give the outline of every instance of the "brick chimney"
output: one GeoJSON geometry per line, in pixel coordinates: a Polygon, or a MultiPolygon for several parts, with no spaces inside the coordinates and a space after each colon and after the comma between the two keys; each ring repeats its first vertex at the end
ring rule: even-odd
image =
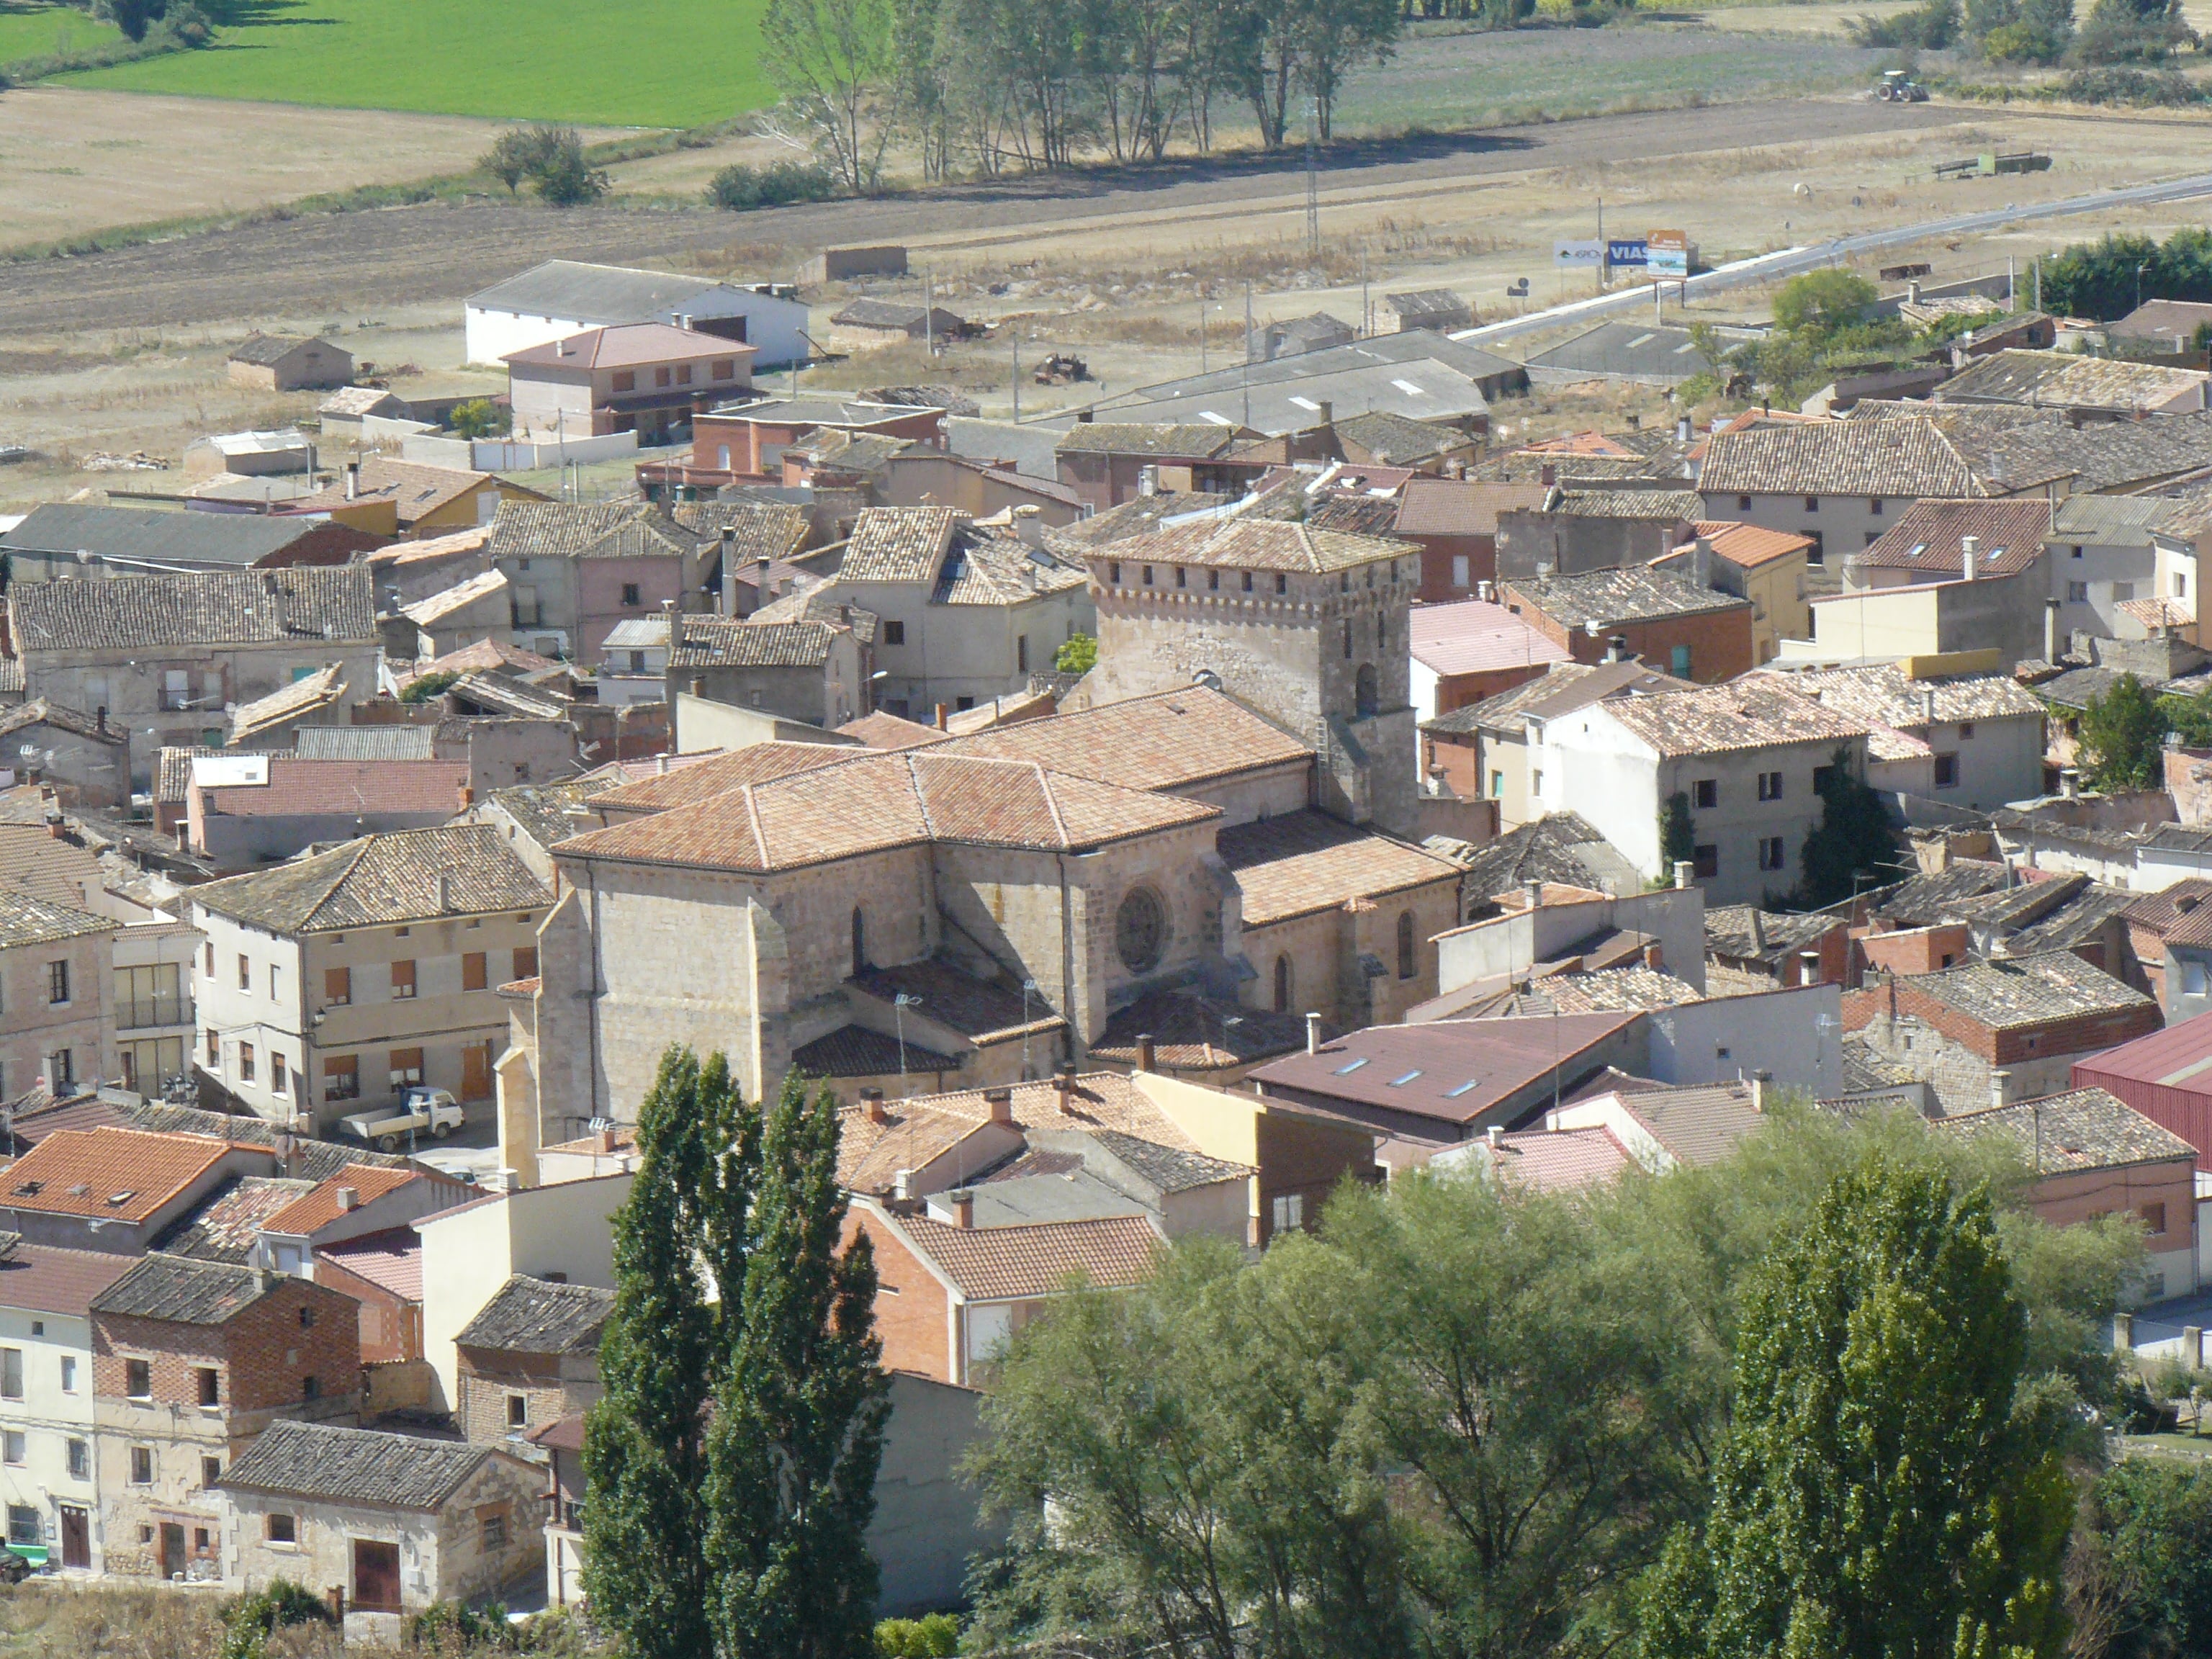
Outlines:
{"type": "Polygon", "coordinates": [[[1139,1033],[1136,1040],[1136,1069],[1140,1072],[1150,1073],[1156,1071],[1154,1038],[1151,1033],[1139,1033]]]}
{"type": "Polygon", "coordinates": [[[986,1090],[984,1095],[990,1123],[1011,1127],[1014,1121],[1012,1091],[1008,1088],[1002,1087],[986,1090]]]}
{"type": "Polygon", "coordinates": [[[872,1088],[861,1091],[861,1103],[866,1120],[872,1124],[882,1125],[889,1122],[889,1114],[884,1103],[884,1091],[872,1088]]]}
{"type": "Polygon", "coordinates": [[[1055,1069],[1054,1085],[1059,1111],[1064,1115],[1072,1114],[1075,1085],[1076,1069],[1073,1063],[1062,1063],[1055,1069]]]}
{"type": "Polygon", "coordinates": [[[951,1211],[954,1226],[963,1231],[973,1231],[975,1226],[975,1194],[972,1189],[960,1188],[946,1194],[951,1211]]]}
{"type": "Polygon", "coordinates": [[[340,1212],[349,1212],[359,1207],[360,1197],[358,1188],[352,1186],[341,1186],[337,1190],[335,1196],[337,1206],[340,1212]]]}

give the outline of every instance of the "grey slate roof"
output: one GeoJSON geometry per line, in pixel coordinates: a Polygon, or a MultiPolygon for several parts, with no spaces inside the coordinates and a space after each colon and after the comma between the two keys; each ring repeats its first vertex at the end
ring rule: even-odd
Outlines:
{"type": "Polygon", "coordinates": [[[1969,962],[1954,968],[1911,978],[1911,988],[1994,1030],[2026,1028],[2094,1013],[2154,1006],[2151,999],[2063,950],[2033,956],[1969,962]]]}
{"type": "Polygon", "coordinates": [[[425,761],[435,758],[434,744],[438,728],[427,723],[374,726],[300,726],[294,732],[294,755],[301,760],[386,761],[425,761]]]}
{"type": "Polygon", "coordinates": [[[827,659],[839,629],[828,623],[805,621],[762,623],[688,612],[680,617],[681,635],[668,655],[670,667],[819,668],[827,659]]]}
{"type": "Polygon", "coordinates": [[[1936,1120],[1938,1130],[1966,1138],[1994,1137],[2039,1164],[2040,1172],[2049,1174],[2194,1158],[2193,1146],[2101,1088],[2087,1088],[1936,1120]]]}
{"type": "Polygon", "coordinates": [[[1708,908],[1705,916],[1705,948],[1708,953],[1733,960],[1778,963],[1806,949],[1839,925],[1838,918],[1827,915],[1769,912],[1747,904],[1708,908]]]}
{"type": "Polygon", "coordinates": [[[319,1498],[339,1504],[426,1511],[439,1510],[488,1459],[506,1455],[495,1447],[279,1419],[272,1422],[232,1464],[218,1484],[222,1489],[319,1498]]]}
{"type": "Polygon", "coordinates": [[[724,286],[707,277],[551,259],[467,297],[468,307],[608,325],[643,321],[724,286]]]}
{"type": "Polygon", "coordinates": [[[1171,1147],[1109,1129],[1091,1130],[1091,1138],[1141,1176],[1170,1194],[1228,1180],[1249,1177],[1254,1172],[1250,1168],[1197,1152],[1171,1147]]]}
{"type": "Polygon", "coordinates": [[[453,1340],[460,1346],[540,1354],[552,1354],[596,1350],[602,1327],[613,1309],[613,1291],[587,1285],[561,1284],[521,1275],[512,1276],[453,1340]]]}
{"type": "Polygon", "coordinates": [[[139,576],[22,585],[9,594],[16,653],[195,647],[254,644],[300,645],[319,641],[373,644],[376,639],[372,574],[364,565],[139,576]]]}
{"type": "Polygon", "coordinates": [[[486,805],[497,805],[515,821],[520,830],[542,848],[548,848],[577,832],[576,823],[568,817],[566,809],[612,786],[611,779],[588,778],[553,785],[521,785],[494,791],[486,799],[486,805]]]}
{"type": "Polygon", "coordinates": [[[330,344],[308,337],[271,336],[257,332],[241,343],[228,354],[229,361],[273,367],[300,348],[317,343],[330,344]]]}
{"type": "Polygon", "coordinates": [[[1571,630],[1595,623],[1600,627],[1668,617],[1750,607],[1749,600],[1713,590],[1673,572],[1636,567],[1531,580],[1515,580],[1506,584],[1508,592],[1571,630]]]}
{"type": "Polygon", "coordinates": [[[193,888],[190,897],[213,911],[284,933],[405,922],[453,915],[534,909],[550,903],[551,896],[491,824],[463,824],[368,836],[323,854],[193,888]],[[439,877],[450,878],[450,907],[441,909],[439,877]]]}
{"type": "Polygon", "coordinates": [[[1554,814],[1521,827],[1480,847],[1463,866],[1462,890],[1477,905],[1500,893],[1515,890],[1529,879],[1581,886],[1601,891],[1634,892],[1644,885],[1640,873],[1587,821],[1571,812],[1554,814]],[[1625,878],[1627,885],[1612,884],[1625,878]]]}
{"type": "Polygon", "coordinates": [[[165,510],[76,503],[44,503],[33,508],[15,529],[0,534],[0,549],[67,555],[82,549],[103,556],[142,558],[168,563],[244,567],[284,548],[318,526],[319,520],[250,514],[165,510]]]}
{"type": "Polygon", "coordinates": [[[265,1288],[261,1274],[241,1265],[157,1253],[147,1256],[91,1302],[94,1313],[210,1326],[223,1324],[268,1293],[278,1279],[265,1288]]]}
{"type": "Polygon", "coordinates": [[[1999,862],[1960,862],[1943,871],[1915,874],[1881,897],[1873,908],[1873,915],[1909,927],[1929,927],[1953,916],[1961,902],[2006,888],[2009,878],[2007,866],[1999,862]]]}
{"type": "Polygon", "coordinates": [[[494,561],[519,557],[617,557],[653,556],[692,556],[708,536],[688,529],[657,504],[634,501],[576,504],[501,500],[494,518],[486,551],[494,561]]]}
{"type": "Polygon", "coordinates": [[[1569,375],[1674,384],[1712,368],[1697,349],[1688,328],[1634,322],[1606,322],[1528,358],[1527,368],[1555,380],[1569,375]]]}

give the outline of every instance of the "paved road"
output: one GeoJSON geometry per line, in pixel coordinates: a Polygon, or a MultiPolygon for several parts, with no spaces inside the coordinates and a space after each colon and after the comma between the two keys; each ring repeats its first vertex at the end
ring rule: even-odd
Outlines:
{"type": "MultiPolygon", "coordinates": [[[[1923,240],[1986,232],[2017,223],[2212,196],[2212,173],[2021,207],[1992,210],[1796,247],[1732,263],[1687,280],[1690,296],[1775,280],[1838,263],[1857,254],[1908,246],[1923,240]]],[[[1650,289],[1640,286],[1573,302],[1455,334],[1454,338],[1486,345],[1584,320],[1595,322],[1612,314],[1653,308],[1650,289]]]]}
{"type": "MultiPolygon", "coordinates": [[[[1000,233],[1101,216],[1176,218],[1195,210],[1264,210],[1303,198],[1302,161],[1296,157],[1204,161],[957,187],[872,202],[800,206],[733,216],[710,210],[598,208],[559,212],[494,201],[297,217],[72,258],[0,266],[0,334],[20,337],[92,330],[155,328],[275,316],[347,318],[373,307],[460,296],[547,257],[624,262],[714,256],[777,276],[744,252],[750,244],[811,249],[833,244],[931,240],[945,246],[1008,239],[1000,233]]],[[[1337,147],[1323,172],[1323,189],[1386,193],[1538,167],[1573,167],[1614,159],[1723,151],[1755,143],[1831,141],[1907,128],[2003,119],[2002,111],[1799,100],[1609,117],[1395,143],[1337,147]]]]}

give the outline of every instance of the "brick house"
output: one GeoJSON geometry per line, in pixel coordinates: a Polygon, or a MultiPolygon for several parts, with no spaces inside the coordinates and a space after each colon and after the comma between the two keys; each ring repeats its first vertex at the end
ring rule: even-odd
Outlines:
{"type": "Polygon", "coordinates": [[[1235,482],[1249,470],[1225,466],[1225,459],[1244,434],[1236,428],[1202,423],[1095,422],[1080,420],[1055,442],[1058,481],[1074,490],[1094,512],[1102,512],[1141,495],[1224,490],[1236,494],[1235,482]]]}
{"type": "Polygon", "coordinates": [[[615,1300],[611,1291],[518,1275],[510,1278],[457,1336],[459,1395],[453,1415],[466,1439],[489,1444],[525,1438],[533,1431],[586,1412],[601,1395],[598,1355],[600,1334],[615,1300]]]}
{"type": "Polygon", "coordinates": [[[235,1529],[225,1579],[235,1588],[258,1590],[279,1577],[317,1587],[343,1587],[348,1646],[397,1647],[403,1618],[441,1600],[478,1601],[537,1577],[543,1558],[544,1475],[532,1463],[501,1449],[352,1427],[283,1420],[271,1425],[225,1471],[219,1491],[235,1529]]]}
{"type": "Polygon", "coordinates": [[[2157,1003],[2066,951],[2039,955],[1968,961],[1949,969],[1910,978],[1886,974],[1844,997],[1843,1017],[1846,1030],[1862,1036],[1867,1046],[1931,1084],[1946,1115],[2051,1093],[2068,1083],[2073,1060],[2148,1034],[2162,1024],[2157,1003]]]}
{"type": "Polygon", "coordinates": [[[1428,605],[1476,597],[1496,575],[1496,540],[1501,512],[1540,507],[1548,491],[1541,483],[1465,481],[1421,477],[1408,480],[1401,493],[1397,521],[1390,534],[1422,549],[1419,599],[1428,605]]]}
{"type": "Polygon", "coordinates": [[[2207,980],[2207,963],[2212,952],[2191,946],[2197,932],[2185,927],[2186,921],[2212,894],[2212,879],[2187,877],[2160,890],[2135,899],[2121,912],[2135,957],[2144,972],[2148,988],[2172,1024],[2212,1007],[2212,983],[2207,980]],[[2168,976],[2168,941],[2178,931],[2181,933],[2174,956],[2176,972],[2168,976]]]}
{"type": "Polygon", "coordinates": [[[254,333],[230,352],[227,366],[228,379],[234,385],[261,391],[283,392],[307,389],[325,389],[347,386],[354,376],[354,361],[350,352],[319,337],[273,336],[254,333]]]}
{"type": "Polygon", "coordinates": [[[1674,573],[1638,568],[1591,571],[1583,574],[1506,581],[1502,587],[1505,605],[1581,663],[1595,664],[1631,655],[1676,678],[1712,685],[1726,682],[1753,667],[1753,606],[1750,600],[1711,589],[1674,573]]]}
{"type": "Polygon", "coordinates": [[[947,415],[940,407],[876,403],[866,399],[806,394],[750,402],[695,414],[691,421],[692,454],[690,461],[641,462],[635,471],[639,486],[650,501],[686,489],[709,491],[735,483],[776,483],[781,480],[783,451],[809,434],[834,431],[897,438],[945,447],[947,415]]]}
{"type": "Polygon", "coordinates": [[[1831,915],[1775,913],[1749,904],[1709,907],[1704,915],[1710,993],[1763,991],[1813,983],[1849,984],[1853,972],[1853,950],[1850,930],[1844,920],[1831,915]]]}
{"type": "Polygon", "coordinates": [[[357,1408],[361,1365],[357,1310],[350,1298],[309,1281],[233,1265],[158,1255],[148,1256],[91,1300],[95,1429],[106,1571],[114,1576],[202,1580],[223,1577],[223,1503],[215,1486],[252,1439],[280,1418],[315,1421],[352,1418],[357,1408]]]}
{"type": "Polygon", "coordinates": [[[910,1371],[942,1382],[976,1387],[1005,1343],[1075,1278],[1103,1289],[1130,1286],[1147,1273],[1164,1241],[1149,1216],[1121,1215],[1020,1224],[977,1225],[974,1190],[957,1188],[923,1203],[893,1205],[860,1197],[853,1200],[846,1223],[846,1241],[864,1234],[870,1240],[878,1280],[875,1319],[886,1370],[910,1371]]]}
{"type": "Polygon", "coordinates": [[[646,442],[663,442],[688,430],[696,402],[750,392],[757,348],[708,333],[653,322],[596,328],[503,355],[510,376],[510,394],[516,435],[545,441],[634,431],[646,442]]]}
{"type": "Polygon", "coordinates": [[[1410,611],[1411,696],[1416,710],[1425,720],[1487,699],[1544,674],[1551,664],[1568,660],[1568,649],[1522,618],[1498,605],[1480,599],[1461,599],[1449,603],[1422,603],[1410,611]]]}
{"type": "Polygon", "coordinates": [[[2044,1222],[2061,1226],[2130,1212],[2142,1224],[2147,1261],[2141,1277],[2124,1294],[2130,1303],[2191,1295],[2199,1288],[2196,1150],[2191,1143],[2100,1087],[2087,1087],[1941,1119],[1941,1132],[1971,1142],[1993,1139],[2033,1165],[2036,1178],[2027,1190],[2028,1206],[2044,1222]]]}

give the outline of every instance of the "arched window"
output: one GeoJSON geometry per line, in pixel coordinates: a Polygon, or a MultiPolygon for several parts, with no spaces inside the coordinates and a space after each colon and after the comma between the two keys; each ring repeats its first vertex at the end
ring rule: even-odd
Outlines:
{"type": "Polygon", "coordinates": [[[1118,957],[1131,974],[1145,974],[1157,967],[1164,951],[1168,928],[1166,907],[1158,895],[1147,888],[1140,887],[1132,890],[1121,902],[1115,916],[1115,942],[1118,957]]]}
{"type": "Polygon", "coordinates": [[[1273,1006],[1276,1012],[1285,1014],[1291,1011],[1293,984],[1293,969],[1291,957],[1286,953],[1278,956],[1274,964],[1273,1006]]]}
{"type": "Polygon", "coordinates": [[[865,971],[868,965],[866,949],[864,914],[860,907],[855,907],[851,915],[851,944],[852,973],[856,976],[865,971]]]}
{"type": "Polygon", "coordinates": [[[1417,970],[1417,958],[1415,922],[1413,912],[1407,911],[1401,914],[1397,921],[1398,976],[1401,979],[1410,979],[1415,976],[1417,970]]]}
{"type": "Polygon", "coordinates": [[[1379,678],[1373,664],[1364,664],[1358,669],[1355,678],[1355,702],[1357,716],[1362,718],[1373,716],[1379,712],[1379,678]]]}

